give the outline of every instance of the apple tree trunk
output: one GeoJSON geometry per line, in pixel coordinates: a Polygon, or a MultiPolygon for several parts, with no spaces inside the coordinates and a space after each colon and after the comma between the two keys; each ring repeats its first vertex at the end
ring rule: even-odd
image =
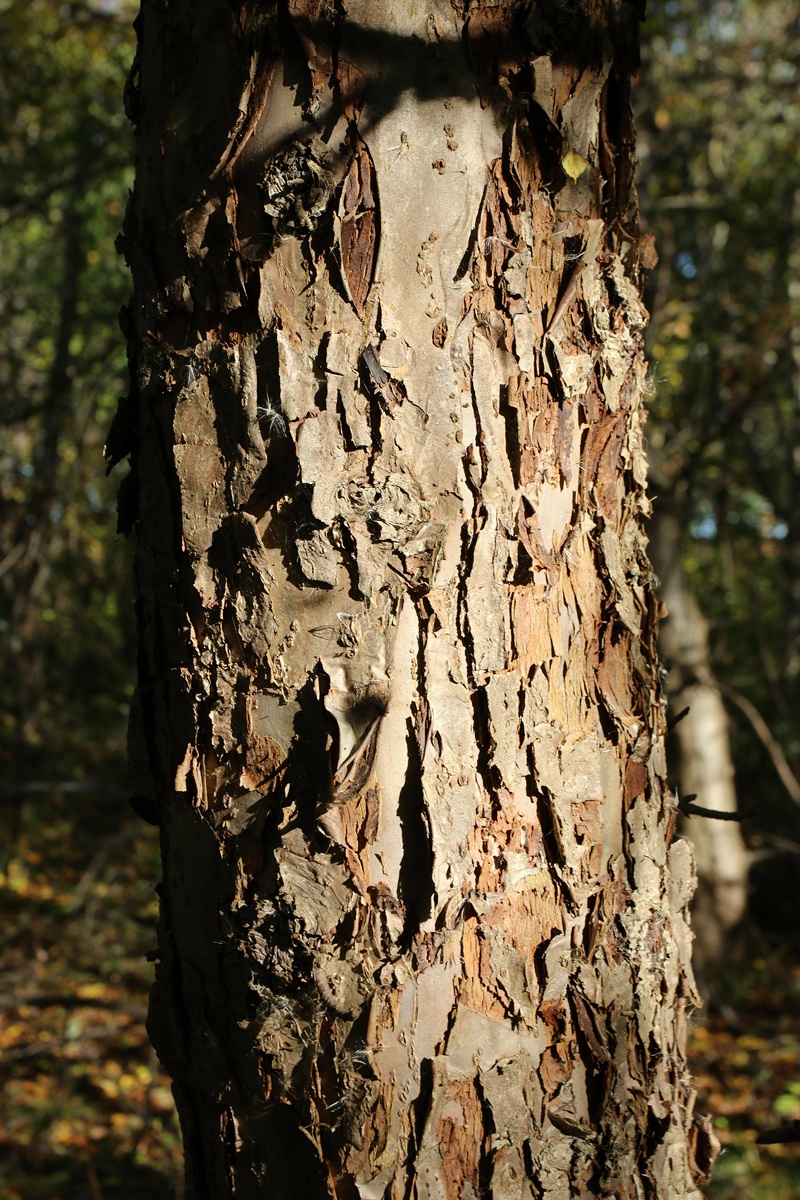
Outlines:
{"type": "Polygon", "coordinates": [[[134,299],[125,314],[133,382],[108,439],[112,461],[130,454],[132,470],[120,494],[120,527],[136,530],[140,671],[130,733],[137,809],[160,825],[163,851],[158,961],[148,1028],[175,1085],[192,1196],[317,1200],[541,1200],[697,1197],[714,1151],[707,1121],[696,1118],[684,1051],[687,1011],[694,1002],[687,909],[695,881],[687,844],[673,840],[674,801],[665,788],[664,715],[655,658],[656,610],[645,546],[641,271],[653,254],[638,232],[628,88],[637,63],[638,5],[630,0],[577,0],[529,5],[441,0],[144,0],[127,100],[138,134],[138,173],[121,242],[134,271],[134,299]]]}

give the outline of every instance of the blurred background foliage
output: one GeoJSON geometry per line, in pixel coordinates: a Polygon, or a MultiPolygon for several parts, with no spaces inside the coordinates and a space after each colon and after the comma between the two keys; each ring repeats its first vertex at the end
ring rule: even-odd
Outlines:
{"type": "MultiPolygon", "coordinates": [[[[0,849],[0,904],[4,916],[0,973],[0,1196],[98,1200],[181,1196],[180,1148],[169,1089],[143,1032],[158,873],[156,832],[133,817],[126,801],[125,726],[135,662],[128,546],[115,533],[115,495],[123,468],[106,477],[101,449],[125,379],[124,344],[116,322],[130,284],[114,246],[132,176],[133,139],[123,112],[122,92],[134,45],[130,0],[0,0],[0,600],[0,795],[5,832],[0,849]]],[[[641,167],[639,182],[645,228],[654,229],[661,260],[650,287],[652,382],[650,436],[661,492],[681,515],[685,565],[710,628],[714,674],[758,709],[796,778],[800,773],[800,13],[795,0],[649,0],[637,101],[641,167]]],[[[788,1200],[800,1188],[800,1155],[795,1147],[757,1148],[756,1131],[800,1115],[800,912],[797,887],[800,817],[751,722],[732,706],[735,767],[751,866],[750,909],[728,961],[709,971],[706,1008],[696,1016],[692,1047],[701,1108],[712,1111],[726,1149],[706,1194],[716,1200],[788,1200]]]]}
{"type": "Polygon", "coordinates": [[[106,477],[102,446],[126,378],[125,348],[117,316],[129,290],[127,271],[114,246],[132,179],[133,136],[121,104],[124,82],[133,55],[135,6],[127,0],[59,4],[50,0],[0,1],[0,589],[0,793],[4,834],[0,846],[2,1119],[0,1123],[0,1194],[4,1199],[169,1197],[180,1193],[180,1146],[171,1093],[147,1041],[144,1025],[151,968],[145,956],[154,945],[158,851],[156,831],[135,819],[127,804],[125,753],[127,711],[135,665],[129,547],[115,533],[115,497],[122,469],[106,477]]]}

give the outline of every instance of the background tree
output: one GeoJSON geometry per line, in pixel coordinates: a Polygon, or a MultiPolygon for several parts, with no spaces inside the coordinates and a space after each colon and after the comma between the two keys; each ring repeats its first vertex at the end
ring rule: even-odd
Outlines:
{"type": "MultiPolygon", "coordinates": [[[[684,562],[686,535],[674,510],[669,505],[669,487],[658,490],[651,529],[650,552],[659,580],[659,594],[668,615],[660,630],[659,645],[669,671],[669,690],[676,727],[675,747],[679,756],[681,802],[687,810],[688,835],[693,845],[698,873],[698,889],[692,905],[692,927],[695,938],[694,967],[720,963],[730,956],[747,907],[749,859],[737,817],[739,812],[728,719],[712,666],[708,623],[699,606],[684,562]]],[[[701,979],[707,993],[710,981],[704,972],[701,979]]],[[[650,472],[658,489],[659,473],[650,472]]]]}
{"type": "Polygon", "coordinates": [[[664,720],[655,671],[655,607],[644,550],[640,274],[651,254],[638,240],[628,88],[637,64],[637,6],[411,6],[283,4],[259,8],[197,3],[144,4],[132,103],[139,135],[136,187],[124,234],[136,286],[129,327],[133,387],[108,440],[112,460],[132,454],[120,516],[136,528],[140,671],[132,740],[140,806],[160,822],[164,860],[158,966],[149,1027],[174,1080],[193,1193],[290,1196],[695,1196],[714,1150],[706,1123],[695,1120],[684,1064],[685,1011],[692,994],[685,913],[693,878],[685,843],[669,844],[676,814],[664,783],[664,720]]]}
{"type": "MultiPolygon", "coordinates": [[[[651,6],[639,123],[644,208],[656,231],[662,262],[650,299],[654,390],[650,434],[658,465],[656,491],[663,497],[664,521],[674,520],[683,531],[682,565],[694,585],[711,628],[710,659],[675,665],[676,713],[698,688],[716,706],[709,682],[722,689],[733,725],[740,806],[751,818],[745,827],[756,860],[756,914],[789,938],[796,925],[791,849],[798,836],[798,813],[787,801],[783,778],[796,805],[800,792],[797,776],[796,579],[795,535],[797,415],[796,197],[798,193],[800,111],[796,100],[799,56],[798,15],[795,6],[734,0],[709,6],[671,0],[651,6]]],[[[743,899],[742,856],[729,829],[692,819],[688,827],[699,848],[705,950],[712,958],[743,899]],[[715,831],[729,845],[732,860],[713,847],[715,831]],[[739,902],[731,906],[731,879],[739,874],[739,902]]],[[[713,729],[694,727],[704,708],[698,704],[681,727],[683,772],[705,785],[687,784],[685,790],[730,793],[710,807],[735,807],[719,715],[713,729]]]]}

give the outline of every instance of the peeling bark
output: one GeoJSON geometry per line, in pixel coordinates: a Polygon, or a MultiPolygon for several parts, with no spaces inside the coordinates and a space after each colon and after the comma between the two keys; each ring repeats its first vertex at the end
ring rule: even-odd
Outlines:
{"type": "Polygon", "coordinates": [[[694,1003],[687,910],[695,882],[687,844],[668,840],[675,813],[664,782],[664,716],[655,667],[656,612],[644,540],[643,357],[629,80],[636,64],[636,5],[588,1],[559,7],[473,4],[305,0],[236,8],[214,0],[145,1],[138,28],[139,167],[124,235],[137,286],[129,324],[133,387],[117,429],[128,429],[133,471],[121,520],[138,526],[137,587],[141,656],[130,743],[138,791],[156,799],[163,839],[160,956],[148,1027],[175,1084],[194,1196],[424,1198],[698,1197],[711,1146],[706,1123],[695,1119],[683,1052],[687,1006],[694,1003]]]}

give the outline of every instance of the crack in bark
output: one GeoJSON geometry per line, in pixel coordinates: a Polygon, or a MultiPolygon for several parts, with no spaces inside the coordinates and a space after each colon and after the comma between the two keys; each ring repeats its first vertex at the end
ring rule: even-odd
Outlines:
{"type": "Polygon", "coordinates": [[[398,818],[402,829],[403,851],[398,880],[400,897],[405,907],[405,920],[400,946],[401,950],[408,950],[422,923],[431,917],[434,888],[431,866],[433,858],[430,827],[424,796],[420,755],[413,719],[408,718],[406,742],[408,755],[405,781],[398,801],[398,818]]]}

